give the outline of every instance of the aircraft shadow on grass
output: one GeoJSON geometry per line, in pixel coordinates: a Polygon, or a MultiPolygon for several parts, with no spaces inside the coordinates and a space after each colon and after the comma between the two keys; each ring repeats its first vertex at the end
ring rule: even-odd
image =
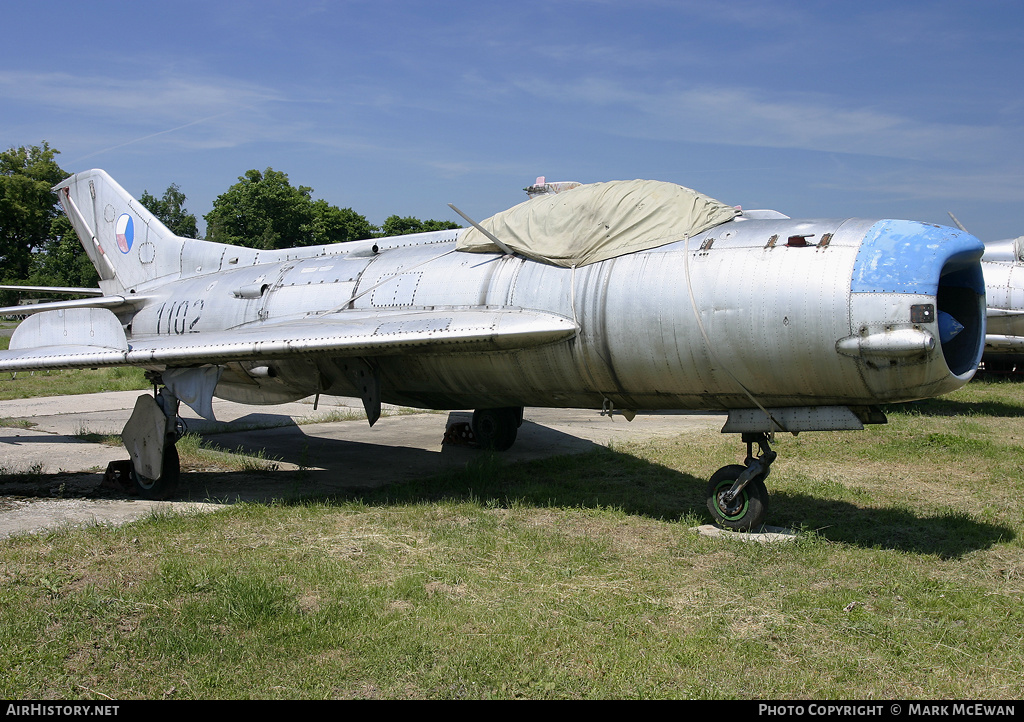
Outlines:
{"type": "MultiPolygon", "coordinates": [[[[658,519],[675,519],[695,513],[711,521],[706,506],[706,480],[529,422],[524,422],[519,456],[489,453],[465,446],[443,446],[441,451],[307,435],[299,425],[234,434],[211,434],[206,439],[225,449],[263,455],[258,468],[239,471],[185,471],[173,500],[248,501],[258,503],[300,503],[312,499],[331,504],[357,500],[370,504],[434,503],[443,500],[482,501],[486,503],[594,508],[615,507],[627,513],[658,519]],[[544,451],[531,456],[529,440],[533,435],[545,437],[544,451]],[[550,448],[562,449],[564,455],[551,457],[550,448]]],[[[1011,526],[977,520],[966,513],[919,513],[904,507],[871,508],[839,500],[775,489],[768,518],[773,525],[803,528],[833,542],[955,558],[1017,537],[1011,526]]],[[[5,482],[3,494],[57,498],[67,494],[52,474],[22,474],[5,482]]],[[[18,442],[33,443],[31,436],[18,442]]]]}
{"type": "Polygon", "coordinates": [[[887,413],[895,412],[917,414],[925,416],[950,417],[959,416],[965,417],[988,416],[1000,418],[1015,418],[1024,417],[1024,406],[1019,404],[988,400],[984,401],[968,402],[940,398],[923,401],[883,406],[883,410],[887,413]]]}
{"type": "MultiPolygon", "coordinates": [[[[590,508],[615,507],[629,513],[657,519],[676,519],[693,513],[711,519],[706,507],[707,480],[539,426],[549,443],[561,443],[577,452],[539,460],[521,459],[510,462],[501,456],[466,447],[444,447],[440,453],[416,448],[374,445],[304,436],[296,426],[302,437],[285,446],[249,447],[251,451],[263,450],[266,457],[301,466],[297,471],[271,471],[278,489],[287,487],[293,500],[316,498],[329,503],[358,500],[371,504],[432,503],[443,499],[590,508]],[[374,482],[374,476],[362,477],[344,461],[349,453],[381,460],[376,471],[380,477],[391,475],[392,483],[374,482]]],[[[1016,532],[1009,526],[981,521],[959,512],[930,514],[903,507],[876,508],[859,506],[850,502],[775,489],[769,511],[770,524],[803,528],[831,541],[871,548],[875,547],[954,558],[1016,538],[1016,532]]],[[[203,488],[203,480],[197,477],[189,485],[194,491],[203,488]]],[[[528,441],[530,422],[524,422],[524,443],[528,441]]],[[[211,477],[209,490],[216,495],[217,482],[211,477]]]]}

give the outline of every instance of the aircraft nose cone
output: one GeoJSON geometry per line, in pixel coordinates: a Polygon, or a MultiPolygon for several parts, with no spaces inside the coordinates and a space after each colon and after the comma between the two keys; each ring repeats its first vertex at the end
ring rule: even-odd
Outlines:
{"type": "Polygon", "coordinates": [[[938,313],[938,322],[940,339],[941,343],[945,344],[950,341],[966,328],[948,313],[940,310],[938,313]]]}
{"type": "Polygon", "coordinates": [[[921,299],[913,303],[918,304],[929,298],[935,299],[942,355],[948,371],[957,383],[965,383],[974,374],[984,348],[985,338],[985,285],[980,260],[985,247],[977,238],[956,229],[913,221],[886,219],[875,222],[864,235],[857,255],[851,280],[852,294],[912,294],[921,299]]]}

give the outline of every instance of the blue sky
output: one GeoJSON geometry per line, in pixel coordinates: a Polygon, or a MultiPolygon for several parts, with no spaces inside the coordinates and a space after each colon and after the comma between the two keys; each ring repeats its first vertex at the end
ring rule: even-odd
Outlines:
{"type": "Polygon", "coordinates": [[[50,143],[67,172],[102,167],[136,196],[178,183],[197,217],[247,169],[273,167],[334,205],[353,208],[378,225],[390,214],[459,220],[445,205],[450,201],[479,219],[526,199],[521,189],[538,177],[589,182],[646,177],[675,182],[744,208],[774,208],[795,217],[894,217],[949,224],[948,210],[984,241],[1024,235],[1024,4],[1017,0],[846,2],[815,1],[565,0],[502,2],[354,0],[343,2],[184,0],[166,2],[1,2],[5,29],[0,47],[0,147],[50,143]]]}

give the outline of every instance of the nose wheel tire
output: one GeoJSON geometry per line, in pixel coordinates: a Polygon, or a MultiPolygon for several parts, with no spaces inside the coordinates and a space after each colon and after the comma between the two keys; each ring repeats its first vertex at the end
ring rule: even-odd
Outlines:
{"type": "Polygon", "coordinates": [[[732,500],[726,499],[726,494],[731,488],[736,480],[747,468],[741,465],[729,465],[718,470],[710,479],[707,489],[707,505],[716,522],[726,528],[736,531],[747,531],[758,528],[763,524],[767,514],[768,500],[768,492],[762,478],[752,479],[732,500]]]}

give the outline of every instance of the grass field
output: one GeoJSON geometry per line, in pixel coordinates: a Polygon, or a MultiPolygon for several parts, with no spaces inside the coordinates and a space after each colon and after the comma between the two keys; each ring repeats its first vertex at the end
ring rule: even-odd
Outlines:
{"type": "Polygon", "coordinates": [[[777,438],[778,460],[769,479],[771,523],[801,530],[797,542],[767,546],[698,536],[690,528],[710,521],[704,505],[705,479],[719,466],[737,461],[744,451],[736,439],[711,432],[512,466],[487,455],[465,471],[350,497],[241,504],[207,516],[157,516],[123,527],[60,532],[0,541],[0,698],[92,698],[1020,698],[1024,693],[1024,507],[1016,496],[1024,487],[1024,383],[974,382],[947,398],[889,409],[890,423],[861,432],[811,433],[777,438]]]}
{"type": "MultiPolygon", "coordinates": [[[[152,388],[144,377],[144,371],[138,368],[120,367],[99,369],[35,371],[35,372],[0,373],[0,401],[21,398],[131,390],[152,388]]],[[[10,341],[9,337],[0,336],[0,350],[6,350],[10,341]]]]}

